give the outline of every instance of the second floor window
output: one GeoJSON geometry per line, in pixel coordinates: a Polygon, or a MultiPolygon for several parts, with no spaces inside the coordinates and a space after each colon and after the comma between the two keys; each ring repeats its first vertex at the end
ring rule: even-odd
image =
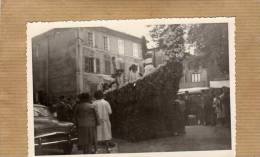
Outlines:
{"type": "Polygon", "coordinates": [[[85,72],[89,73],[93,73],[94,71],[94,58],[90,57],[85,57],[85,72]]]}
{"type": "Polygon", "coordinates": [[[87,41],[88,46],[90,47],[94,47],[94,36],[92,32],[88,32],[87,41]]]}
{"type": "Polygon", "coordinates": [[[193,73],[192,76],[192,82],[200,82],[200,74],[198,73],[193,73]]]}
{"type": "Polygon", "coordinates": [[[138,45],[135,43],[133,45],[133,56],[137,58],[139,57],[138,45]]]}
{"type": "Polygon", "coordinates": [[[104,50],[109,50],[109,38],[107,36],[103,36],[104,44],[104,50]]]}
{"type": "Polygon", "coordinates": [[[124,41],[120,39],[118,41],[118,51],[120,55],[124,55],[124,41]]]}

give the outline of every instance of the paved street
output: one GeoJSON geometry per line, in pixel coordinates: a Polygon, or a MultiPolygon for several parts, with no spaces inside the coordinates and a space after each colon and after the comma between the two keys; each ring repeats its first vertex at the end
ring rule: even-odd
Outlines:
{"type": "MultiPolygon", "coordinates": [[[[154,139],[135,143],[131,143],[123,140],[115,140],[119,146],[113,152],[125,153],[146,152],[161,152],[180,151],[184,151],[207,150],[222,150],[231,148],[231,144],[230,133],[228,128],[221,127],[203,126],[186,126],[186,134],[184,135],[164,138],[154,139]]],[[[61,154],[61,151],[57,150],[48,150],[43,154],[61,154]]],[[[81,154],[82,152],[77,150],[75,145],[73,149],[73,154],[81,154]]],[[[103,153],[102,149],[99,149],[99,153],[103,153]]]]}
{"type": "Polygon", "coordinates": [[[184,151],[207,150],[219,150],[230,149],[231,147],[231,138],[230,133],[228,128],[219,127],[203,126],[187,126],[186,129],[186,134],[181,136],[170,137],[157,139],[135,143],[129,143],[124,141],[120,141],[118,142],[119,148],[120,153],[141,152],[161,152],[166,151],[164,152],[175,151],[184,151]]]}

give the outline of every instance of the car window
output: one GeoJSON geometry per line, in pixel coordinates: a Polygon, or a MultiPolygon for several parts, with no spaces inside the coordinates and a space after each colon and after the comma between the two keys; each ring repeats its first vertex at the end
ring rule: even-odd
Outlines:
{"type": "Polygon", "coordinates": [[[40,113],[34,110],[34,115],[35,117],[39,117],[40,115],[40,113]]]}
{"type": "Polygon", "coordinates": [[[34,110],[34,116],[40,116],[47,117],[52,116],[52,115],[47,108],[43,107],[35,107],[34,110]]]}

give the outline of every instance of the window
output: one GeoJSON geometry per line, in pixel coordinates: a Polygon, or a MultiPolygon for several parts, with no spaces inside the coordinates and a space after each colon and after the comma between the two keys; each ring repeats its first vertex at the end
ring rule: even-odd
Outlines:
{"type": "Polygon", "coordinates": [[[41,107],[35,107],[34,110],[34,116],[37,117],[41,117],[39,116],[44,117],[51,117],[52,115],[47,108],[41,107]]]}
{"type": "Polygon", "coordinates": [[[119,39],[118,42],[118,50],[120,55],[124,55],[124,41],[119,39]]]}
{"type": "Polygon", "coordinates": [[[94,47],[94,36],[92,32],[88,32],[87,37],[87,43],[89,47],[94,47]]]}
{"type": "Polygon", "coordinates": [[[85,72],[89,73],[93,73],[94,71],[94,58],[89,57],[85,57],[85,72]]]}
{"type": "Polygon", "coordinates": [[[109,50],[109,38],[107,36],[103,36],[104,44],[104,50],[109,50]]]}
{"type": "Polygon", "coordinates": [[[123,69],[124,71],[125,67],[125,63],[121,62],[120,63],[120,69],[123,69]]]}
{"type": "Polygon", "coordinates": [[[110,60],[105,60],[105,74],[111,74],[111,64],[110,60]]]}
{"type": "Polygon", "coordinates": [[[192,82],[200,82],[200,74],[196,73],[192,74],[192,82]]]}
{"type": "Polygon", "coordinates": [[[40,115],[40,113],[39,112],[34,110],[34,117],[39,117],[40,115]]]}
{"type": "Polygon", "coordinates": [[[96,73],[100,73],[100,59],[96,58],[96,73]]]}
{"type": "Polygon", "coordinates": [[[133,45],[133,56],[138,58],[139,57],[138,46],[135,42],[133,45]]]}

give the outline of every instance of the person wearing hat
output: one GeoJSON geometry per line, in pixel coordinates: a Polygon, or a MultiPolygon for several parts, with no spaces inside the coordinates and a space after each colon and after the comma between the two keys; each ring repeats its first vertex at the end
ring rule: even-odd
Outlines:
{"type": "Polygon", "coordinates": [[[81,148],[83,148],[83,153],[86,154],[95,153],[97,150],[97,137],[96,130],[98,123],[99,125],[99,120],[98,115],[91,102],[91,99],[89,94],[88,93],[84,93],[79,96],[80,101],[77,107],[75,112],[78,129],[79,143],[78,143],[81,148]],[[92,149],[94,145],[94,152],[92,152],[92,149]]]}

